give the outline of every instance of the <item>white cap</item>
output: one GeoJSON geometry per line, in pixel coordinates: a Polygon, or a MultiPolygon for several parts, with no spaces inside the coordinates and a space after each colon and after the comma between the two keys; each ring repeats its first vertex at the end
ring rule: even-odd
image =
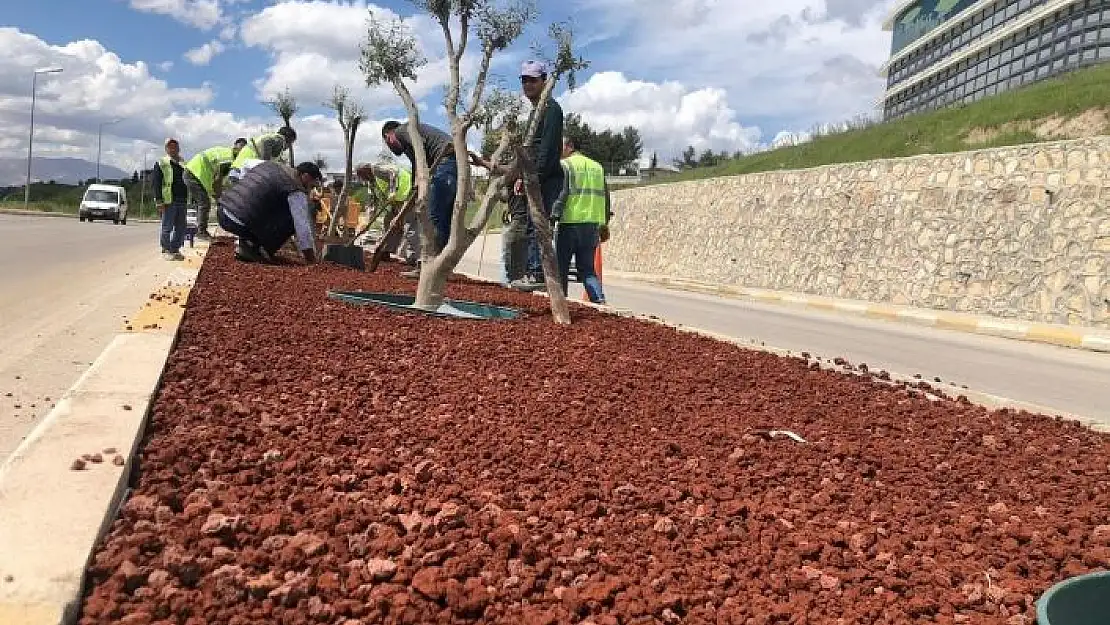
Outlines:
{"type": "Polygon", "coordinates": [[[525,77],[534,77],[538,78],[547,74],[547,70],[545,64],[542,62],[534,60],[528,60],[522,63],[520,76],[525,77]]]}

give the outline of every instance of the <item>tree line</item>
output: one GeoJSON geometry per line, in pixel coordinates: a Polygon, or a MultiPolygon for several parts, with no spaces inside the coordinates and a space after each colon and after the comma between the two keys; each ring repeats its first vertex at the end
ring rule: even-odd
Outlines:
{"type": "MultiPolygon", "coordinates": [[[[601,164],[608,173],[616,173],[622,169],[636,170],[643,151],[643,145],[639,129],[629,125],[619,131],[594,129],[581,119],[578,113],[567,113],[564,117],[563,136],[573,138],[581,153],[601,164]]],[[[496,148],[500,139],[499,134],[495,131],[484,134],[481,150],[484,156],[490,156],[496,148]]]]}

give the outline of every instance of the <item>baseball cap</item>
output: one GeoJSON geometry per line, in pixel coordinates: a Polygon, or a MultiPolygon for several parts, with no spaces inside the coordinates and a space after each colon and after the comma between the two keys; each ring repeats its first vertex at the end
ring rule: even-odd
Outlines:
{"type": "Polygon", "coordinates": [[[547,74],[547,70],[545,65],[543,62],[534,60],[527,60],[521,64],[521,77],[532,77],[539,78],[547,74]]]}
{"type": "Polygon", "coordinates": [[[315,163],[308,161],[300,163],[296,168],[299,173],[308,174],[314,178],[318,183],[323,181],[323,175],[319,167],[315,163]]]}

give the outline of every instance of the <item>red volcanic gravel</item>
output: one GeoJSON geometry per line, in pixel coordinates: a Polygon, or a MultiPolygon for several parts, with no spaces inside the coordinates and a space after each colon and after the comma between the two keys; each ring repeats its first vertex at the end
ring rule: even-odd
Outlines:
{"type": "Polygon", "coordinates": [[[334,266],[268,267],[237,264],[223,242],[213,247],[194,289],[137,464],[134,490],[93,560],[80,623],[174,624],[565,623],[755,623],[1033,623],[1035,597],[1062,578],[1110,566],[1109,439],[1070,422],[1010,411],[995,412],[868,377],[812,368],[806,360],[764,354],[651,324],[575,307],[572,327],[554,325],[544,299],[465,281],[451,283],[451,296],[526,308],[523,320],[494,322],[447,320],[328,301],[326,288],[413,292],[394,264],[369,275],[334,266]],[[801,443],[769,430],[790,430],[806,440],[801,443]]]}

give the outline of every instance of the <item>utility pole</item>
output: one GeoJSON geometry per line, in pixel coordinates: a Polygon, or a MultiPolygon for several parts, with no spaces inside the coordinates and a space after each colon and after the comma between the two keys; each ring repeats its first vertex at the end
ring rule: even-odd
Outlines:
{"type": "Polygon", "coordinates": [[[142,213],[145,208],[145,177],[147,169],[147,157],[151,148],[147,148],[143,154],[143,168],[140,174],[140,204],[139,213],[141,218],[142,213]]]}
{"type": "Polygon", "coordinates": [[[34,124],[34,113],[36,98],[37,76],[42,74],[62,72],[63,68],[57,67],[34,70],[32,82],[32,98],[30,120],[30,126],[28,152],[27,173],[25,191],[25,204],[24,208],[27,209],[29,204],[31,181],[32,159],[34,124]]]}
{"type": "Polygon", "coordinates": [[[100,172],[102,136],[103,126],[114,124],[122,120],[118,118],[108,122],[101,122],[98,126],[98,142],[96,166],[96,182],[101,183],[100,172]]]}

